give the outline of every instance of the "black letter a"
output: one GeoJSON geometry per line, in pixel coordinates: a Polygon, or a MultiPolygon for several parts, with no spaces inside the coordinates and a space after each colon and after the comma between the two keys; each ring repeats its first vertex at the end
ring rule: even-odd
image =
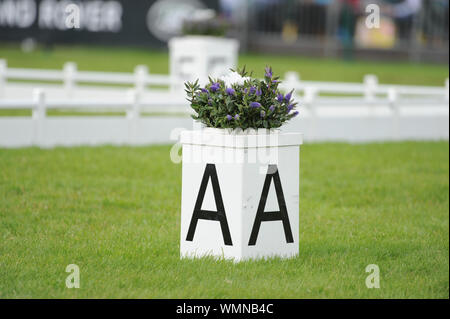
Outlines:
{"type": "Polygon", "coordinates": [[[248,245],[251,246],[256,244],[261,222],[266,221],[273,221],[282,220],[286,239],[287,243],[293,243],[293,236],[291,230],[284,197],[279,175],[278,170],[276,165],[269,165],[262,192],[258,208],[255,219],[250,238],[248,245]],[[264,212],[265,207],[270,185],[272,178],[274,182],[277,198],[278,203],[280,211],[272,212],[264,212]]]}
{"type": "Polygon", "coordinates": [[[192,241],[194,236],[195,230],[199,219],[211,220],[215,220],[220,222],[225,245],[232,245],[231,237],[226,217],[218,180],[216,169],[214,164],[207,164],[205,170],[196,202],[193,214],[188,231],[186,241],[192,241]],[[212,184],[216,204],[217,212],[204,210],[201,209],[208,182],[210,176],[212,184]]]}

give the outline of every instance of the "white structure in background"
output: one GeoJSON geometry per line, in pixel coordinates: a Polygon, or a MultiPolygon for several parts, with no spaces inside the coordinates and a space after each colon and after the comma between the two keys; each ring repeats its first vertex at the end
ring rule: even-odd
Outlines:
{"type": "Polygon", "coordinates": [[[194,81],[198,78],[201,85],[207,84],[208,76],[215,78],[222,76],[228,73],[230,68],[236,68],[239,48],[239,42],[235,39],[219,37],[190,35],[190,36],[177,37],[173,38],[169,41],[169,66],[174,90],[184,90],[184,81],[194,81]]]}
{"type": "Polygon", "coordinates": [[[237,261],[278,256],[285,258],[296,256],[299,251],[299,147],[302,142],[302,135],[298,133],[281,133],[276,130],[270,131],[262,129],[248,133],[229,133],[225,130],[207,128],[203,130],[181,132],[180,141],[183,148],[181,223],[180,256],[191,258],[209,256],[237,261]]]}
{"type": "MultiPolygon", "coordinates": [[[[191,112],[184,92],[171,92],[172,80],[170,75],[152,74],[146,66],[137,66],[134,72],[102,72],[80,71],[74,63],[68,62],[62,70],[48,70],[9,68],[5,60],[0,60],[0,109],[24,109],[33,110],[33,116],[0,116],[0,147],[18,147],[35,145],[42,147],[82,145],[174,143],[170,133],[176,128],[192,129],[192,121],[187,115],[191,112]],[[128,116],[48,116],[47,111],[53,109],[62,111],[123,112],[128,116]],[[142,116],[146,112],[158,112],[159,116],[142,116]],[[174,113],[185,113],[184,117],[170,115],[174,113]],[[152,84],[160,88],[151,88],[152,84]]],[[[374,75],[365,76],[363,83],[350,83],[303,81],[296,72],[287,72],[282,84],[283,89],[295,89],[295,98],[299,103],[300,116],[283,127],[283,131],[305,133],[305,141],[346,141],[355,142],[401,140],[428,140],[449,139],[449,85],[448,78],[443,87],[392,85],[380,84],[374,75]]]]}

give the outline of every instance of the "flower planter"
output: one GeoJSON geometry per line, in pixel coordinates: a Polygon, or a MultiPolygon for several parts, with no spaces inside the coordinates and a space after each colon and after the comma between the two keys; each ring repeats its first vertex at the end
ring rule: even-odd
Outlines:
{"type": "Polygon", "coordinates": [[[194,81],[198,78],[200,83],[206,83],[208,76],[217,77],[221,76],[228,72],[230,68],[235,68],[237,64],[237,59],[239,46],[239,42],[235,39],[210,36],[191,35],[189,36],[177,37],[173,38],[169,41],[170,69],[170,73],[172,81],[172,89],[177,90],[181,90],[185,88],[183,82],[188,81],[194,81]]]}
{"type": "Polygon", "coordinates": [[[183,159],[182,174],[181,240],[180,245],[181,258],[209,256],[220,257],[237,261],[254,258],[278,257],[291,257],[297,255],[299,250],[299,146],[302,142],[302,133],[282,133],[276,129],[270,131],[263,129],[242,132],[225,129],[206,129],[182,132],[180,138],[183,159]]]}

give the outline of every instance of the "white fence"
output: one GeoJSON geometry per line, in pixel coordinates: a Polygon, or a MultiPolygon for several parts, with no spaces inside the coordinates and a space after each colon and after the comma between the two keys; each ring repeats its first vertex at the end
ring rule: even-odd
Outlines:
{"type": "MultiPolygon", "coordinates": [[[[8,80],[47,81],[52,81],[63,82],[65,91],[70,95],[76,87],[77,83],[108,84],[133,85],[138,91],[149,85],[157,85],[170,86],[173,82],[169,75],[149,74],[148,68],[144,65],[139,65],[135,67],[134,73],[116,72],[102,72],[78,71],[76,63],[72,62],[65,63],[62,70],[22,69],[24,68],[8,68],[6,60],[0,60],[0,88],[5,86],[8,80]]],[[[5,93],[4,89],[1,93],[5,93]]]]}
{"type": "MultiPolygon", "coordinates": [[[[168,75],[150,74],[145,66],[137,66],[134,73],[119,73],[78,71],[75,63],[67,63],[62,70],[41,70],[8,68],[5,60],[0,60],[0,109],[32,109],[32,117],[0,116],[0,147],[15,147],[35,145],[45,147],[60,145],[136,144],[171,143],[175,138],[173,134],[175,128],[191,129],[192,123],[187,115],[191,112],[183,92],[172,89],[174,79],[168,75]],[[47,116],[47,111],[52,109],[65,110],[124,111],[127,116],[47,116]],[[142,116],[142,112],[154,112],[166,114],[165,116],[142,116]],[[172,112],[185,113],[187,117],[171,117],[172,112]],[[40,83],[23,83],[16,80],[36,81],[40,83]],[[167,88],[151,88],[152,84],[167,88]],[[107,84],[124,85],[112,87],[107,84]],[[62,83],[42,83],[51,81],[62,83]]],[[[300,117],[288,124],[284,130],[305,132],[305,141],[375,141],[417,139],[448,139],[449,119],[449,103],[448,78],[443,87],[409,86],[379,84],[377,78],[368,74],[362,83],[344,83],[301,81],[297,73],[287,72],[282,86],[287,89],[295,88],[300,105],[300,117]]]]}
{"type": "MultiPolygon", "coordinates": [[[[0,59],[0,93],[0,97],[4,96],[9,80],[20,80],[46,82],[53,81],[62,82],[63,86],[57,87],[64,90],[65,96],[70,97],[77,88],[77,84],[81,83],[98,84],[113,84],[133,86],[136,91],[140,92],[144,91],[150,86],[166,86],[171,88],[177,85],[179,80],[169,75],[161,74],[151,74],[145,65],[136,66],[133,73],[117,72],[103,72],[79,71],[75,62],[68,62],[64,65],[62,70],[52,70],[8,68],[6,60],[0,59]]],[[[377,95],[389,95],[394,93],[400,96],[419,96],[444,98],[448,103],[449,97],[449,82],[447,78],[443,87],[396,85],[379,84],[376,76],[368,74],[364,78],[363,83],[328,82],[308,81],[301,81],[297,72],[287,72],[280,88],[295,89],[297,94],[304,94],[308,96],[313,96],[323,94],[340,94],[363,95],[368,102],[374,100],[377,95]]],[[[183,91],[176,91],[171,93],[183,93],[183,91]]]]}

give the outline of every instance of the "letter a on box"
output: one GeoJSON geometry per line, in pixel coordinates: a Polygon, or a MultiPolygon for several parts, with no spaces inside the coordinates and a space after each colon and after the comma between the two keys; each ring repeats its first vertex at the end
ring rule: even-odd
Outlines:
{"type": "Polygon", "coordinates": [[[281,220],[283,225],[287,244],[288,243],[293,243],[293,237],[290,224],[280,178],[277,166],[275,165],[269,165],[258,207],[254,223],[248,245],[251,246],[255,246],[261,224],[261,222],[270,221],[276,221],[281,220]],[[269,191],[269,189],[272,179],[274,182],[278,204],[280,210],[275,212],[266,212],[264,211],[269,191]]]}
{"type": "Polygon", "coordinates": [[[232,245],[231,236],[226,216],[218,179],[216,168],[214,164],[207,164],[204,173],[195,205],[194,210],[186,238],[187,241],[193,241],[194,236],[197,224],[199,219],[219,221],[221,226],[224,241],[225,245],[232,245]],[[217,211],[201,210],[208,182],[210,178],[212,185],[217,211]]]}

